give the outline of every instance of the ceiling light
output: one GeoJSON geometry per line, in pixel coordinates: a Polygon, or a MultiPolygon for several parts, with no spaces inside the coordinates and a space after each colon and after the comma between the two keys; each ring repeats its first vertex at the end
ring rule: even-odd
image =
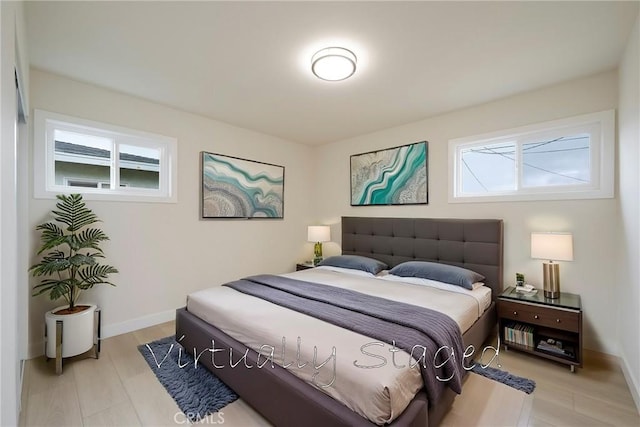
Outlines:
{"type": "Polygon", "coordinates": [[[320,79],[331,81],[338,81],[346,79],[355,73],[356,67],[357,59],[354,53],[347,49],[338,47],[329,47],[316,52],[312,57],[312,72],[320,79]]]}

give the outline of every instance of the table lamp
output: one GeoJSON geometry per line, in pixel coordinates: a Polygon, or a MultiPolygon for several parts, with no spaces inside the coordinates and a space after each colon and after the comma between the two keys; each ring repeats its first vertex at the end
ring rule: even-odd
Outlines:
{"type": "Polygon", "coordinates": [[[544,259],[550,261],[543,263],[543,279],[544,297],[554,299],[560,297],[560,288],[559,265],[553,261],[573,261],[573,246],[571,233],[537,232],[531,233],[531,257],[535,259],[544,259]]]}
{"type": "Polygon", "coordinates": [[[308,241],[314,243],[314,255],[313,264],[316,265],[323,260],[322,252],[322,242],[330,241],[330,226],[308,226],[308,241]]]}

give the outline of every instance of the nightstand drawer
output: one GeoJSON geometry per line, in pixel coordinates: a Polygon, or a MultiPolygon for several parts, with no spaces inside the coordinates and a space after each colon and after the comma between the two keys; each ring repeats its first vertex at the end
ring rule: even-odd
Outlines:
{"type": "Polygon", "coordinates": [[[539,305],[528,304],[499,300],[498,309],[498,315],[501,317],[542,326],[545,326],[567,331],[580,332],[580,313],[561,309],[538,306],[539,305]]]}

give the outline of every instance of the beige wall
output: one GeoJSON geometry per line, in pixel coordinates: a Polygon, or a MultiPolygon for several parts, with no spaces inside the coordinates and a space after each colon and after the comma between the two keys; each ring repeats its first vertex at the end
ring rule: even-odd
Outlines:
{"type": "MultiPolygon", "coordinates": [[[[530,259],[530,231],[569,231],[574,233],[575,261],[561,264],[562,290],[581,294],[585,316],[586,347],[617,354],[616,323],[615,313],[618,300],[615,291],[619,286],[616,280],[617,226],[615,222],[618,202],[614,199],[530,202],[449,204],[447,199],[448,165],[448,140],[545,121],[616,108],[618,88],[617,72],[608,72],[435,117],[401,126],[315,148],[314,156],[317,160],[318,177],[314,191],[318,218],[328,224],[338,224],[341,215],[421,217],[502,218],[505,223],[505,277],[508,282],[519,272],[524,273],[528,280],[539,287],[542,281],[542,261],[530,259]],[[429,202],[427,206],[385,207],[350,207],[349,155],[415,142],[429,140],[429,202]]],[[[325,253],[330,254],[339,252],[339,225],[332,226],[333,243],[325,244],[325,253]]]]}
{"type": "MultiPolygon", "coordinates": [[[[118,287],[98,287],[82,296],[87,301],[97,302],[103,309],[103,322],[105,335],[115,334],[173,318],[173,309],[184,305],[186,295],[193,291],[251,274],[269,272],[276,273],[294,270],[295,262],[305,258],[311,250],[306,242],[306,226],[310,223],[311,199],[307,184],[312,182],[312,151],[309,147],[250,131],[118,93],[32,69],[31,74],[31,107],[178,138],[178,204],[106,202],[90,201],[89,205],[103,220],[103,228],[111,239],[104,247],[109,262],[121,271],[112,278],[118,287]],[[285,203],[284,220],[199,220],[199,155],[200,151],[210,151],[285,166],[285,203]]],[[[43,313],[53,305],[45,296],[30,299],[30,332],[31,354],[41,353],[43,313]]],[[[34,253],[39,237],[33,228],[45,220],[55,201],[30,199],[30,254],[34,253]]]]}
{"type": "Polygon", "coordinates": [[[616,296],[618,307],[617,311],[619,327],[617,336],[619,343],[623,369],[638,408],[640,408],[640,333],[638,329],[640,322],[640,211],[639,207],[640,197],[640,175],[638,169],[640,162],[640,86],[639,82],[640,70],[640,14],[628,42],[619,70],[619,102],[618,125],[619,142],[620,230],[620,242],[618,254],[618,269],[616,296]]]}

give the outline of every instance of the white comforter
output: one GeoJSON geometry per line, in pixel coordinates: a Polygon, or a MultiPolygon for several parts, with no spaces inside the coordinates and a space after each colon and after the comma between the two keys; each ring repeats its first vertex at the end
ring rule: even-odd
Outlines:
{"type": "MultiPolygon", "coordinates": [[[[261,369],[269,369],[271,362],[288,368],[292,373],[341,402],[357,413],[377,424],[389,423],[403,411],[423,385],[419,368],[409,354],[373,339],[226,287],[217,286],[190,294],[186,305],[189,311],[232,337],[265,356],[261,369]]],[[[490,289],[484,287],[471,291],[454,292],[422,285],[401,282],[388,278],[349,274],[329,268],[316,268],[283,275],[301,280],[342,287],[385,298],[434,309],[446,313],[457,322],[464,333],[491,302],[490,289]]],[[[237,363],[243,355],[235,353],[231,361],[224,356],[216,355],[218,365],[225,363],[237,363]]]]}

